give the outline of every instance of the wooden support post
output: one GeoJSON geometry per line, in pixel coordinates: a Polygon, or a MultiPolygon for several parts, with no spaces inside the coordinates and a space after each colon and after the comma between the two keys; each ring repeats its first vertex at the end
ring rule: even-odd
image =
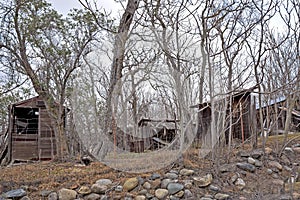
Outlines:
{"type": "Polygon", "coordinates": [[[242,104],[240,101],[240,117],[241,125],[242,139],[242,144],[244,144],[244,134],[243,119],[243,113],[242,108],[242,104]]]}

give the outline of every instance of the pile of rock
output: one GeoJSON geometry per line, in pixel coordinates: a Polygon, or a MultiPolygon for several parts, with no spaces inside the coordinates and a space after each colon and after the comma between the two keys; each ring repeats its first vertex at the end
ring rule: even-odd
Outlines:
{"type": "MultiPolygon", "coordinates": [[[[205,172],[200,169],[192,169],[179,167],[168,170],[163,173],[154,173],[145,177],[137,176],[120,180],[100,179],[91,185],[82,185],[76,188],[71,189],[63,188],[57,191],[52,191],[44,190],[39,192],[40,199],[51,200],[99,200],[112,199],[116,200],[120,199],[131,200],[144,200],[148,199],[155,200],[161,200],[165,199],[176,200],[185,199],[216,200],[237,199],[241,200],[246,199],[300,199],[300,178],[292,174],[299,169],[299,161],[293,163],[277,157],[272,154],[272,149],[267,148],[263,151],[259,150],[248,152],[241,151],[237,154],[237,158],[233,162],[219,166],[217,174],[212,169],[205,172]],[[253,185],[256,180],[261,180],[262,173],[265,177],[264,178],[271,183],[270,187],[272,190],[269,196],[256,196],[252,194],[255,189],[253,185]]],[[[29,187],[25,187],[15,190],[9,191],[0,195],[0,200],[13,199],[30,200],[30,194],[27,193],[29,187]]],[[[293,153],[300,153],[295,150],[292,149],[293,153]]],[[[292,151],[287,150],[289,154],[292,151]]]]}
{"type": "MultiPolygon", "coordinates": [[[[203,188],[210,186],[213,180],[212,174],[208,174],[202,177],[196,176],[195,171],[191,169],[184,168],[180,170],[171,170],[164,174],[154,173],[150,176],[145,178],[139,177],[127,178],[123,184],[116,183],[109,179],[103,179],[97,180],[92,186],[85,185],[73,190],[64,188],[57,191],[48,191],[44,190],[40,192],[41,199],[56,200],[67,200],[82,199],[86,200],[111,199],[142,200],[150,199],[155,200],[168,199],[172,200],[187,199],[197,199],[195,194],[190,190],[195,186],[203,188]]],[[[0,200],[5,199],[15,199],[28,200],[30,199],[24,189],[18,189],[16,190],[9,191],[1,195],[0,200]]],[[[217,199],[228,199],[230,195],[218,193],[215,196],[207,195],[202,198],[204,200],[210,199],[210,197],[217,199]]],[[[211,186],[213,190],[219,191],[218,187],[211,186]]]]}

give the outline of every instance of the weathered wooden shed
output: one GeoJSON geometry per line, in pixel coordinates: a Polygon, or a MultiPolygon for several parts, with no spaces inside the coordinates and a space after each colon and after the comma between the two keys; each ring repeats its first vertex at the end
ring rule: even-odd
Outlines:
{"type": "Polygon", "coordinates": [[[46,109],[44,101],[38,96],[16,103],[9,106],[9,128],[7,132],[7,144],[8,148],[7,155],[10,162],[18,161],[39,160],[48,160],[53,158],[56,154],[56,142],[54,130],[52,121],[46,109]]]}
{"type": "MultiPolygon", "coordinates": [[[[264,133],[270,135],[275,134],[279,134],[284,133],[286,117],[287,117],[287,110],[289,106],[287,104],[286,98],[283,96],[279,96],[279,97],[271,99],[264,101],[263,102],[260,108],[258,104],[256,107],[257,111],[257,119],[258,127],[261,127],[260,123],[259,114],[259,110],[261,107],[262,113],[263,120],[264,133]]],[[[297,99],[295,99],[295,104],[291,111],[291,121],[288,128],[289,132],[299,132],[300,130],[300,101],[297,99]]]]}
{"type": "Polygon", "coordinates": [[[159,149],[168,145],[174,140],[177,134],[179,120],[169,119],[151,119],[143,118],[138,122],[139,132],[140,132],[147,136],[148,137],[143,137],[144,139],[144,144],[146,149],[153,150],[159,149]]]}
{"type": "Polygon", "coordinates": [[[172,142],[176,136],[177,132],[177,125],[178,121],[174,120],[150,119],[142,118],[138,123],[135,132],[132,127],[127,130],[122,130],[117,127],[116,129],[115,142],[114,137],[112,131],[110,134],[111,141],[114,141],[117,147],[123,150],[139,153],[148,150],[156,150],[166,146],[172,142]]]}
{"type": "MultiPolygon", "coordinates": [[[[217,109],[216,112],[224,112],[224,106],[226,106],[226,113],[224,125],[225,135],[226,141],[228,141],[230,121],[230,116],[232,117],[231,121],[232,139],[237,138],[243,141],[250,137],[252,133],[256,132],[256,120],[255,97],[251,94],[254,88],[237,92],[232,95],[232,100],[230,101],[230,96],[228,96],[215,102],[215,105],[217,109]],[[228,102],[232,102],[231,107],[228,102]],[[220,109],[218,108],[223,107],[220,109]]],[[[199,111],[198,116],[198,123],[199,123],[196,140],[201,140],[206,135],[210,133],[211,124],[212,118],[212,111],[210,102],[207,102],[197,105],[199,111]]]]}

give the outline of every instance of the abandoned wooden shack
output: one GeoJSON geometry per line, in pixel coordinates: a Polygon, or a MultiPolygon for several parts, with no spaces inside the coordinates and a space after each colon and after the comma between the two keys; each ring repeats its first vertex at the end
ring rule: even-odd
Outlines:
{"type": "MultiPolygon", "coordinates": [[[[263,126],[264,130],[259,132],[263,132],[266,136],[266,134],[269,135],[280,134],[284,133],[285,128],[285,124],[287,116],[287,111],[288,107],[286,98],[283,96],[279,96],[279,97],[272,99],[271,99],[264,101],[261,107],[263,118],[263,126]]],[[[296,98],[294,106],[291,110],[291,120],[289,124],[288,131],[289,132],[300,132],[300,101],[296,98]]],[[[261,127],[260,123],[261,124],[259,116],[259,112],[260,108],[258,104],[256,105],[257,113],[257,119],[258,127],[261,127]]]]}
{"type": "MultiPolygon", "coordinates": [[[[137,129],[134,133],[133,128],[129,128],[128,130],[124,131],[117,127],[115,138],[116,136],[115,142],[117,147],[123,150],[132,152],[139,153],[149,150],[156,150],[164,147],[168,145],[175,139],[177,132],[177,126],[178,120],[162,120],[148,119],[142,118],[137,125],[137,129]]],[[[113,136],[111,132],[111,140],[113,140],[113,136]]]]}
{"type": "Polygon", "coordinates": [[[2,150],[0,152],[0,161],[8,163],[8,162],[38,160],[48,160],[53,158],[56,154],[56,142],[54,130],[52,121],[50,117],[47,112],[44,101],[38,96],[23,101],[12,104],[9,107],[9,126],[7,131],[5,135],[5,140],[3,141],[2,150]]]}
{"type": "MultiPolygon", "coordinates": [[[[254,133],[256,132],[256,121],[255,98],[252,94],[254,88],[250,89],[233,93],[231,101],[230,100],[230,96],[220,99],[215,102],[215,112],[217,113],[226,112],[225,118],[225,122],[221,122],[224,124],[223,130],[225,135],[226,143],[229,139],[229,126],[231,126],[231,139],[239,139],[242,143],[254,133]],[[228,105],[232,102],[231,106],[228,105]],[[230,115],[232,119],[230,121],[230,115]]],[[[211,129],[212,115],[212,110],[210,102],[204,102],[204,103],[197,105],[198,111],[198,127],[196,139],[196,142],[201,142],[206,135],[210,134],[211,129]]],[[[191,107],[195,109],[195,106],[191,107]]],[[[221,118],[217,119],[221,121],[221,118]]]]}
{"type": "Polygon", "coordinates": [[[153,150],[159,149],[163,147],[168,146],[175,138],[177,134],[178,130],[178,124],[179,120],[169,119],[164,119],[166,120],[160,119],[157,120],[153,119],[148,119],[144,118],[139,121],[138,126],[139,128],[139,132],[144,133],[146,136],[144,140],[145,145],[146,149],[153,150]]]}

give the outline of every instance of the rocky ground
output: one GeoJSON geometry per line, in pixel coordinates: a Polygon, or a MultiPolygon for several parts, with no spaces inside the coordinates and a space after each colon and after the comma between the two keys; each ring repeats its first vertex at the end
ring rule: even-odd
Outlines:
{"type": "Polygon", "coordinates": [[[98,162],[94,162],[87,166],[72,162],[61,163],[47,162],[14,165],[0,168],[0,199],[17,199],[28,200],[32,199],[65,200],[82,199],[86,200],[107,199],[124,199],[128,200],[159,199],[198,199],[202,200],[225,199],[243,200],[254,199],[272,200],[277,199],[300,199],[300,165],[300,137],[296,135],[287,141],[283,149],[277,138],[270,138],[265,148],[260,147],[253,150],[247,145],[242,145],[232,149],[229,153],[223,149],[218,152],[217,156],[213,158],[209,155],[205,158],[200,158],[198,154],[199,150],[194,148],[185,153],[182,159],[163,169],[154,172],[139,174],[132,174],[114,170],[98,162]]]}

